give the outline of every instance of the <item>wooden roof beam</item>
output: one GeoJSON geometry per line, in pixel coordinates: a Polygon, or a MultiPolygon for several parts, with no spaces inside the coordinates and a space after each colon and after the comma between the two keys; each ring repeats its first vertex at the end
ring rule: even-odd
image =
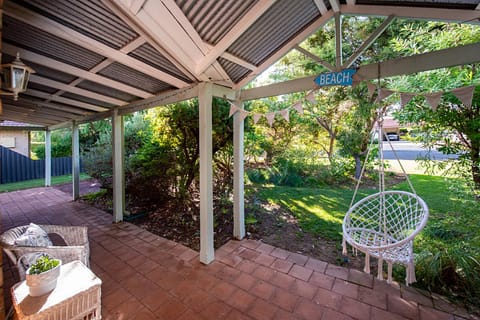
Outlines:
{"type": "Polygon", "coordinates": [[[138,60],[118,50],[116,50],[102,43],[84,35],[57,22],[22,7],[7,0],[4,4],[4,14],[12,17],[30,25],[68,41],[76,44],[96,53],[104,56],[148,75],[178,88],[188,86],[188,83],[160,70],[138,60]]]}

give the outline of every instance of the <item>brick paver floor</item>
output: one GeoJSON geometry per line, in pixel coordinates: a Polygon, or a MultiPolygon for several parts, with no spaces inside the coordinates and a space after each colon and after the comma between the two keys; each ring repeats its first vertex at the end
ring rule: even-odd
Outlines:
{"type": "MultiPolygon", "coordinates": [[[[390,285],[362,272],[333,265],[296,253],[292,253],[255,240],[230,241],[215,252],[217,260],[206,266],[199,262],[198,253],[182,245],[152,234],[130,223],[111,224],[111,215],[82,203],[71,201],[71,196],[53,188],[37,188],[28,190],[0,194],[0,206],[2,231],[32,222],[40,224],[88,225],[91,251],[91,268],[102,280],[102,312],[104,320],[183,319],[252,319],[263,320],[276,319],[419,319],[423,320],[440,319],[477,319],[463,310],[449,304],[442,298],[394,283],[390,285]]],[[[7,309],[11,304],[9,289],[15,283],[16,275],[4,255],[4,291],[7,309]]]]}

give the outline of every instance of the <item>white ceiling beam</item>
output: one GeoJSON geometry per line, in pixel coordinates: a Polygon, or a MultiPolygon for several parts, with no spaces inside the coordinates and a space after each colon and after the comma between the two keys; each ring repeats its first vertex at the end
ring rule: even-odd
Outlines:
{"type": "MultiPolygon", "coordinates": [[[[433,52],[390,60],[388,61],[360,66],[356,74],[362,81],[377,79],[380,69],[380,78],[410,74],[447,67],[476,63],[480,62],[480,42],[468,45],[452,48],[445,49],[433,52]]],[[[315,87],[314,80],[318,75],[306,77],[297,79],[255,88],[243,90],[239,98],[243,101],[251,100],[280,95],[309,90],[315,87]]]]}
{"type": "Polygon", "coordinates": [[[418,19],[436,21],[466,22],[480,24],[478,11],[474,10],[450,9],[428,7],[406,7],[392,6],[356,5],[348,5],[342,5],[341,12],[345,15],[378,16],[389,16],[393,15],[397,18],[418,19]]]}
{"type": "MultiPolygon", "coordinates": [[[[191,23],[177,4],[174,0],[161,0],[165,6],[186,33],[193,43],[197,46],[201,53],[202,57],[208,54],[211,49],[211,45],[205,43],[191,23]]],[[[208,81],[212,79],[218,79],[222,82],[232,83],[232,82],[228,75],[217,61],[215,61],[213,68],[208,68],[201,74],[197,73],[196,75],[203,81],[208,81]]]]}
{"type": "Polygon", "coordinates": [[[12,113],[17,113],[23,115],[28,115],[32,117],[33,119],[38,118],[55,121],[65,121],[69,119],[68,117],[65,117],[53,115],[49,115],[42,112],[38,112],[38,110],[23,107],[4,103],[4,110],[8,111],[12,113]]]}
{"type": "Polygon", "coordinates": [[[146,1],[147,0],[130,0],[130,4],[129,6],[130,10],[136,14],[143,6],[146,1]]]}
{"type": "Polygon", "coordinates": [[[314,61],[318,63],[327,69],[331,71],[335,71],[335,67],[326,61],[317,56],[303,48],[298,45],[294,47],[296,50],[305,55],[314,61]]]}
{"type": "Polygon", "coordinates": [[[335,66],[337,70],[340,70],[342,65],[343,65],[343,54],[342,43],[343,39],[342,30],[342,23],[341,25],[342,18],[339,11],[335,11],[334,19],[335,17],[335,44],[336,58],[336,62],[335,66]]]}
{"type": "Polygon", "coordinates": [[[151,93],[138,89],[125,84],[105,77],[97,74],[93,70],[87,71],[58,61],[6,43],[2,43],[2,52],[14,56],[18,51],[20,54],[22,59],[26,60],[33,61],[37,64],[72,75],[90,81],[125,92],[129,94],[143,98],[147,98],[153,95],[151,93]]]}
{"type": "Polygon", "coordinates": [[[337,13],[338,11],[339,13],[341,9],[340,8],[340,2],[337,0],[329,0],[330,3],[333,11],[337,13]]]}
{"type": "Polygon", "coordinates": [[[44,102],[31,99],[30,100],[27,96],[23,96],[22,99],[27,102],[36,105],[45,107],[50,109],[62,111],[67,112],[73,115],[79,116],[84,116],[89,115],[93,113],[93,111],[88,111],[83,109],[71,107],[63,105],[59,105],[55,103],[51,102],[44,102]]]}
{"type": "Polygon", "coordinates": [[[4,114],[0,114],[0,120],[7,120],[26,123],[37,125],[47,126],[52,125],[56,123],[56,121],[50,120],[41,119],[37,118],[37,119],[33,118],[27,114],[21,113],[5,110],[4,114]]]}
{"type": "Polygon", "coordinates": [[[238,57],[227,52],[225,52],[220,56],[223,58],[241,66],[247,69],[254,70],[258,67],[257,66],[246,61],[238,57]]]}
{"type": "Polygon", "coordinates": [[[131,28],[136,32],[146,39],[149,44],[153,47],[162,55],[172,63],[180,71],[188,78],[191,80],[197,80],[193,75],[193,73],[186,68],[173,56],[168,52],[156,41],[152,35],[145,30],[138,22],[138,20],[135,16],[142,7],[145,2],[146,1],[142,0],[142,6],[138,7],[139,8],[126,7],[122,5],[121,0],[101,0],[101,2],[119,17],[131,28]]]}
{"type": "Polygon", "coordinates": [[[188,86],[187,83],[169,74],[131,57],[124,53],[114,49],[106,45],[80,33],[61,24],[45,17],[28,10],[23,7],[6,0],[4,6],[4,14],[12,17],[37,28],[63,39],[76,44],[125,65],[178,88],[188,86]]]}
{"type": "Polygon", "coordinates": [[[323,0],[314,0],[315,4],[317,7],[319,11],[323,16],[328,10],[323,0]]]}
{"type": "Polygon", "coordinates": [[[44,99],[50,100],[65,104],[84,109],[93,111],[100,112],[108,110],[108,108],[102,107],[79,101],[63,97],[57,96],[40,91],[29,89],[24,94],[39,98],[44,99]]]}
{"type": "Polygon", "coordinates": [[[126,45],[122,47],[119,51],[123,53],[127,54],[132,51],[133,51],[147,42],[146,41],[142,36],[138,37],[126,45]]]}
{"type": "Polygon", "coordinates": [[[215,62],[217,58],[223,54],[250,26],[266,11],[272,6],[275,1],[273,0],[259,0],[255,6],[251,8],[231,30],[213,47],[211,51],[196,64],[195,73],[199,74],[205,71],[211,64],[215,62]]]}
{"type": "Polygon", "coordinates": [[[50,116],[59,117],[59,121],[64,121],[73,117],[77,117],[78,115],[77,114],[73,114],[62,110],[54,109],[41,105],[33,103],[28,105],[17,105],[6,103],[7,108],[12,109],[10,110],[15,110],[15,108],[23,108],[21,109],[27,110],[48,116],[50,116]]]}
{"type": "Polygon", "coordinates": [[[297,45],[303,41],[309,36],[315,32],[331,19],[333,16],[333,11],[329,11],[323,15],[297,35],[280,49],[261,64],[253,73],[233,87],[234,90],[238,90],[254,79],[254,77],[259,75],[286,54],[297,45]]]}
{"type": "Polygon", "coordinates": [[[127,104],[128,102],[100,94],[87,90],[83,89],[56,81],[33,74],[30,77],[29,81],[35,83],[43,85],[60,90],[65,92],[69,92],[86,97],[118,106],[127,104]]]}
{"type": "Polygon", "coordinates": [[[198,85],[194,85],[189,87],[170,91],[162,93],[153,97],[139,101],[136,101],[124,106],[118,108],[118,115],[124,115],[143,110],[159,106],[175,103],[193,98],[198,96],[198,85]]]}
{"type": "Polygon", "coordinates": [[[365,40],[362,44],[350,57],[344,64],[341,68],[348,68],[370,47],[376,40],[388,27],[394,20],[395,17],[392,15],[388,17],[387,17],[379,27],[365,40]]]}

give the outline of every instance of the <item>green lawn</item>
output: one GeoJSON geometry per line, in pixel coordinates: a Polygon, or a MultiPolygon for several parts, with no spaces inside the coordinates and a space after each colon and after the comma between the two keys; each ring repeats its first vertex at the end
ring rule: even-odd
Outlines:
{"type": "MultiPolygon", "coordinates": [[[[19,182],[6,184],[0,184],[0,193],[13,191],[32,188],[45,186],[45,179],[36,179],[34,180],[23,181],[19,182]]],[[[72,181],[72,175],[65,175],[63,176],[56,176],[51,178],[52,185],[67,183],[72,181]]],[[[80,179],[83,180],[91,178],[86,174],[80,174],[80,179]]]]}
{"type": "MultiPolygon", "coordinates": [[[[426,202],[430,210],[430,218],[422,238],[431,237],[432,242],[439,239],[444,242],[448,240],[456,241],[460,239],[465,239],[480,248],[480,209],[476,200],[464,198],[464,190],[455,185],[456,180],[442,177],[416,174],[410,176],[413,185],[417,192],[426,202]],[[448,239],[448,234],[455,235],[455,239],[448,239]],[[444,234],[439,236],[439,232],[444,234]]],[[[353,193],[354,186],[350,189],[333,187],[311,188],[300,188],[276,186],[265,186],[259,188],[258,196],[272,204],[277,204],[289,209],[298,219],[303,230],[330,240],[341,240],[341,227],[343,218],[349,207],[353,193]]],[[[378,191],[374,189],[360,189],[357,197],[357,201],[368,194],[378,191]]],[[[407,183],[403,182],[391,188],[401,190],[410,191],[407,183]]]]}

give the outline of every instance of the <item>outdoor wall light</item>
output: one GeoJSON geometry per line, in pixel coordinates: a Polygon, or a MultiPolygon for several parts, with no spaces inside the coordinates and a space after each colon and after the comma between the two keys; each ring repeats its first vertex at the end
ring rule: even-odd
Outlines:
{"type": "Polygon", "coordinates": [[[17,53],[16,58],[12,63],[6,64],[1,64],[2,82],[2,89],[6,90],[7,92],[4,91],[0,92],[1,95],[13,95],[13,100],[18,100],[18,94],[22,92],[26,91],[29,79],[30,74],[35,72],[34,70],[23,63],[20,59],[20,55],[21,54],[17,53]]]}

